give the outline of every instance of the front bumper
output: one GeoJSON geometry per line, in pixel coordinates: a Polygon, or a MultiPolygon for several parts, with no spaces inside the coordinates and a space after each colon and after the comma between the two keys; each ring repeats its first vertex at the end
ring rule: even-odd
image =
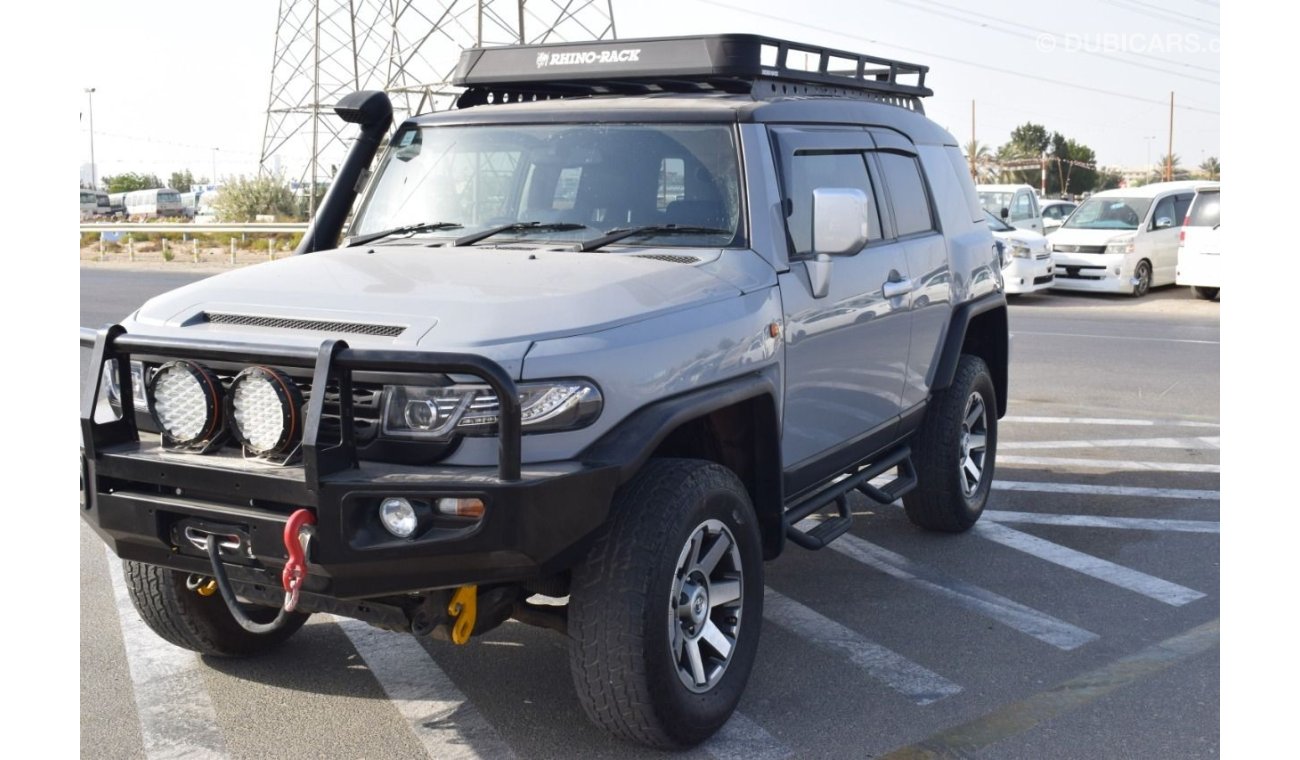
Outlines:
{"type": "Polygon", "coordinates": [[[1127,262],[1125,256],[1117,254],[1071,254],[1053,253],[1053,262],[1055,279],[1052,288],[1059,290],[1128,294],[1134,291],[1135,283],[1132,266],[1127,262]]]}
{"type": "Polygon", "coordinates": [[[1013,258],[1011,263],[1003,271],[1006,293],[1011,294],[1024,294],[1046,289],[1051,287],[1054,281],[1054,269],[1050,254],[1041,259],[1033,258],[1013,258]]]}
{"type": "Polygon", "coordinates": [[[187,528],[242,537],[240,550],[223,553],[229,577],[238,582],[276,588],[286,557],[282,536],[284,524],[295,509],[311,508],[317,519],[308,554],[307,593],[342,599],[375,597],[468,584],[516,581],[544,576],[568,567],[585,547],[584,541],[605,519],[618,478],[617,467],[568,462],[521,466],[519,413],[514,383],[498,365],[480,356],[348,349],[341,341],[327,341],[319,352],[186,340],[165,341],[126,335],[120,327],[98,332],[82,407],[84,503],[81,516],[122,558],[199,574],[211,573],[206,554],[184,537],[187,528]],[[117,358],[123,407],[131,408],[129,366],[130,353],[314,367],[315,388],[331,381],[349,383],[351,370],[475,374],[492,384],[502,402],[499,467],[413,466],[358,461],[349,435],[333,446],[316,441],[324,393],[308,402],[301,464],[286,466],[246,460],[235,450],[200,455],[165,450],[157,436],[138,432],[133,415],[107,422],[94,422],[103,364],[117,358]],[[479,497],[487,506],[478,522],[437,525],[412,540],[397,539],[382,530],[376,515],[379,501],[393,495],[432,502],[443,497],[479,497]]]}

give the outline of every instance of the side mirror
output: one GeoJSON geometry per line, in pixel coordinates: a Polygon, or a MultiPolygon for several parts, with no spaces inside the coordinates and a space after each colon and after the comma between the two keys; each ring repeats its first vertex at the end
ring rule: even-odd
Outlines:
{"type": "Polygon", "coordinates": [[[1000,217],[1005,221],[1009,216],[1009,209],[1006,207],[1002,207],[1000,213],[1000,217]]]}
{"type": "Polygon", "coordinates": [[[866,245],[870,235],[871,201],[861,190],[848,188],[816,188],[812,194],[812,251],[819,255],[853,255],[866,245]]]}
{"type": "Polygon", "coordinates": [[[1173,220],[1167,217],[1159,217],[1155,223],[1155,229],[1165,229],[1173,226],[1173,220]]]}

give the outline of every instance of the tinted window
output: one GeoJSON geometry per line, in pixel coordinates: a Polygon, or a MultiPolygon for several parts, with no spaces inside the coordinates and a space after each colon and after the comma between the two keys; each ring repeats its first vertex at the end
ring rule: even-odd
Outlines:
{"type": "Polygon", "coordinates": [[[929,201],[916,159],[905,155],[890,153],[878,153],[893,207],[898,236],[933,230],[934,224],[929,201]]]}
{"type": "Polygon", "coordinates": [[[1188,226],[1207,227],[1212,227],[1220,225],[1220,193],[1216,192],[1198,193],[1192,206],[1188,226]]]}
{"type": "Polygon", "coordinates": [[[812,253],[812,208],[813,190],[821,188],[848,188],[861,190],[868,197],[870,209],[869,238],[875,240],[881,237],[879,214],[864,155],[860,152],[799,152],[794,156],[786,181],[786,192],[790,208],[787,223],[796,255],[812,253]]]}

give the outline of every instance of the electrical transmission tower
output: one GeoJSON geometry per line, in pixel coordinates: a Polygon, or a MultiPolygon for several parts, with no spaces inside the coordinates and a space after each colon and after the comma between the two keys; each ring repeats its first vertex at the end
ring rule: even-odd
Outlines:
{"type": "Polygon", "coordinates": [[[318,185],[328,182],[346,151],[344,125],[331,109],[342,96],[356,90],[386,90],[394,102],[395,123],[408,116],[448,107],[459,92],[449,84],[462,50],[474,46],[545,43],[615,38],[612,0],[280,0],[260,167],[263,172],[283,173],[303,187],[314,210],[319,196],[318,185]]]}

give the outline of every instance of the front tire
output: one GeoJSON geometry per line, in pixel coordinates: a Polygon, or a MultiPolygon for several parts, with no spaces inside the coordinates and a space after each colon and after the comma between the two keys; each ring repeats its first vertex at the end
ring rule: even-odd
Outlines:
{"type": "Polygon", "coordinates": [[[1192,290],[1196,298],[1203,300],[1213,300],[1219,296],[1220,289],[1216,287],[1211,287],[1193,286],[1192,290]]]}
{"type": "Polygon", "coordinates": [[[1137,266],[1135,267],[1134,278],[1136,282],[1133,287],[1132,296],[1136,298],[1141,297],[1147,294],[1151,287],[1153,274],[1150,262],[1144,259],[1138,262],[1137,266]]]}
{"type": "MultiPolygon", "coordinates": [[[[234,619],[219,592],[204,597],[186,587],[186,573],[132,561],[124,561],[124,574],[131,600],[143,620],[158,636],[177,646],[203,654],[224,657],[245,657],[260,654],[277,646],[292,635],[307,621],[308,615],[303,613],[289,613],[279,627],[269,633],[255,634],[245,631],[234,619]]],[[[257,623],[269,623],[276,617],[278,610],[268,607],[246,607],[246,614],[257,623]]]]}
{"type": "Polygon", "coordinates": [[[919,485],[903,498],[906,515],[915,525],[930,530],[949,532],[963,532],[975,524],[984,509],[992,483],[997,443],[997,403],[993,380],[986,364],[976,355],[962,354],[951,386],[933,395],[913,444],[913,460],[919,485]]]}
{"type": "Polygon", "coordinates": [[[573,571],[569,607],[570,667],[579,699],[590,720],[621,738],[665,750],[693,746],[713,735],[731,716],[745,687],[756,653],[762,616],[763,576],[760,535],[748,495],[735,473],[717,464],[689,459],[655,459],[617,493],[608,523],[600,529],[586,559],[573,571]]]}

